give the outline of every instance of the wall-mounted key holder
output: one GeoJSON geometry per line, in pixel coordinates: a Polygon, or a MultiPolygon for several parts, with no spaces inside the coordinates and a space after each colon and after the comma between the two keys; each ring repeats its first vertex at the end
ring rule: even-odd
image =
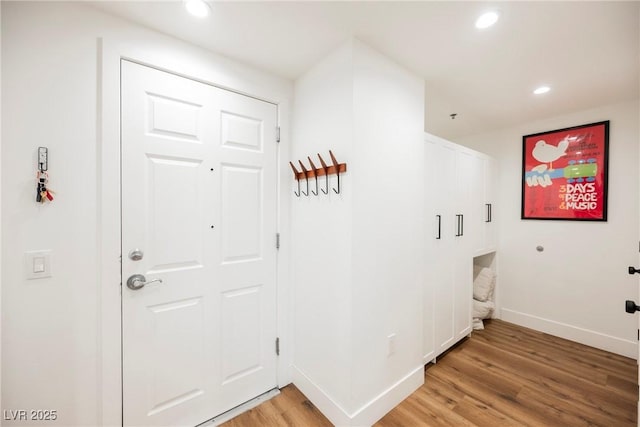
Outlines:
{"type": "Polygon", "coordinates": [[[36,202],[41,203],[50,202],[54,199],[52,190],[48,188],[48,149],[45,147],[38,147],[37,170],[36,175],[37,181],[36,198],[36,202]]]}
{"type": "Polygon", "coordinates": [[[340,194],[341,190],[340,175],[348,170],[346,163],[339,163],[330,149],[331,166],[327,165],[319,153],[317,155],[320,161],[321,167],[317,167],[308,155],[307,159],[309,163],[309,169],[299,159],[298,162],[302,170],[300,171],[297,169],[293,162],[289,162],[294,174],[294,179],[297,181],[298,191],[293,193],[298,197],[302,195],[308,196],[309,194],[318,195],[320,190],[324,194],[329,194],[329,175],[337,175],[337,188],[332,189],[336,194],[340,194]],[[325,176],[325,189],[319,188],[318,177],[325,176]],[[315,191],[309,189],[309,179],[315,179],[315,191]],[[306,187],[306,192],[302,191],[300,181],[305,179],[306,187]]]}
{"type": "Polygon", "coordinates": [[[48,169],[48,148],[44,147],[39,147],[38,150],[38,170],[41,172],[46,172],[48,169]]]}

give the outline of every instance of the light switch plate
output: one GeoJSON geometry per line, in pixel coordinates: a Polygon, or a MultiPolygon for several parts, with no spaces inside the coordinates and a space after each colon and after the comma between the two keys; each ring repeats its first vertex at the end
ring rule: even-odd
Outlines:
{"type": "Polygon", "coordinates": [[[41,250],[39,251],[29,251],[24,253],[25,263],[25,275],[27,279],[38,279],[50,277],[52,276],[51,269],[51,250],[41,250]]]}
{"type": "Polygon", "coordinates": [[[396,348],[396,335],[397,334],[393,333],[389,335],[388,334],[387,340],[388,338],[388,351],[387,356],[389,357],[395,354],[396,348]]]}

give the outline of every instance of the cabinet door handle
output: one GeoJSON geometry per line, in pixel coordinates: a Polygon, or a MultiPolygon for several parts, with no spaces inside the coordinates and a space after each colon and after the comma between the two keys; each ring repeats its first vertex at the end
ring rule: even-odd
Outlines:
{"type": "Polygon", "coordinates": [[[460,215],[458,214],[456,214],[456,228],[455,237],[459,237],[460,235],[460,215]]]}
{"type": "Polygon", "coordinates": [[[438,222],[438,230],[436,240],[442,239],[441,238],[441,215],[436,215],[438,222]]]}
{"type": "Polygon", "coordinates": [[[487,203],[486,206],[486,218],[485,222],[488,223],[492,222],[492,205],[489,203],[487,203]]]}
{"type": "Polygon", "coordinates": [[[459,237],[463,236],[463,215],[461,214],[456,214],[456,232],[455,237],[459,237]]]}

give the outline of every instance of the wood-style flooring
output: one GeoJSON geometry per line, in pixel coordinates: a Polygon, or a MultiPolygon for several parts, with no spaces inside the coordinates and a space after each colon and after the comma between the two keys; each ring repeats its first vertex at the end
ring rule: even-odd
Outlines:
{"type": "MultiPolygon", "coordinates": [[[[425,369],[425,384],[374,425],[378,427],[449,426],[477,426],[498,427],[502,426],[563,427],[576,426],[637,427],[638,376],[636,361],[627,358],[497,320],[485,321],[485,330],[477,331],[425,369]]],[[[281,390],[280,395],[241,415],[224,424],[225,427],[275,427],[279,426],[320,427],[333,425],[292,384],[281,390]]]]}

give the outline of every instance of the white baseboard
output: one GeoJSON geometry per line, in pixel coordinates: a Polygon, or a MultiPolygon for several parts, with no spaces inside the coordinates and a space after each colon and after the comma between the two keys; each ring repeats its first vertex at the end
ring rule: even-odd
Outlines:
{"type": "Polygon", "coordinates": [[[353,414],[351,418],[352,419],[351,426],[370,426],[380,419],[421,386],[424,384],[424,366],[421,364],[403,378],[381,393],[353,414]]]}
{"type": "Polygon", "coordinates": [[[350,417],[346,411],[326,393],[323,389],[318,386],[306,375],[298,368],[294,365],[292,368],[293,374],[293,383],[319,410],[323,415],[329,419],[334,426],[339,427],[343,427],[350,426],[350,417]]]}
{"type": "Polygon", "coordinates": [[[426,365],[429,363],[433,362],[437,356],[435,350],[432,351],[428,353],[423,356],[423,364],[426,365]]]}
{"type": "Polygon", "coordinates": [[[337,427],[366,427],[372,425],[417,389],[424,383],[424,367],[420,365],[404,377],[356,411],[350,414],[298,368],[293,366],[293,382],[300,391],[337,427]]]}
{"type": "Polygon", "coordinates": [[[500,312],[502,320],[546,333],[593,347],[631,358],[638,359],[638,343],[634,341],[630,341],[604,334],[594,331],[555,321],[504,308],[500,312]]]}

